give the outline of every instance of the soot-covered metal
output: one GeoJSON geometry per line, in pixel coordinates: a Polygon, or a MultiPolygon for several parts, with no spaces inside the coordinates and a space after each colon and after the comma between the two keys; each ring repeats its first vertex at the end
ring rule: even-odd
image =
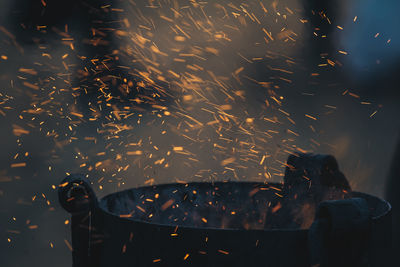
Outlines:
{"type": "Polygon", "coordinates": [[[376,197],[352,191],[345,177],[339,170],[336,160],[331,156],[307,154],[289,156],[283,184],[250,182],[179,183],[135,188],[111,194],[98,201],[87,179],[81,175],[70,175],[60,184],[59,195],[61,204],[72,216],[73,266],[211,266],[381,266],[388,259],[391,231],[391,208],[389,203],[376,197]]]}

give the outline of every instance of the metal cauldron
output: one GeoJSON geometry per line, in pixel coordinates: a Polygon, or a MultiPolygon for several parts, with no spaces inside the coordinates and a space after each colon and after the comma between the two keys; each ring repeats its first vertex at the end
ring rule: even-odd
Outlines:
{"type": "Polygon", "coordinates": [[[168,184],[135,188],[115,193],[98,200],[88,181],[82,175],[70,175],[60,185],[59,192],[60,202],[65,209],[72,214],[73,267],[116,266],[171,266],[175,267],[180,266],[274,266],[384,266],[388,261],[388,252],[390,248],[391,227],[390,206],[386,201],[367,194],[349,191],[346,179],[338,170],[336,160],[330,156],[303,154],[289,157],[284,184],[248,182],[231,182],[168,184]],[[300,204],[312,202],[318,205],[312,225],[307,229],[301,229],[300,223],[292,213],[300,204]],[[320,193],[333,188],[340,189],[343,194],[340,200],[324,200],[320,193]]]}

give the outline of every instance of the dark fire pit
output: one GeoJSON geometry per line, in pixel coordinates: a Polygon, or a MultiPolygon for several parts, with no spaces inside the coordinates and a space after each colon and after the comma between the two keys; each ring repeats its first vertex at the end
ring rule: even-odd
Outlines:
{"type": "Polygon", "coordinates": [[[334,157],[306,154],[289,157],[284,184],[248,182],[231,182],[168,184],[130,189],[109,195],[98,201],[89,183],[82,175],[70,175],[60,184],[59,195],[61,204],[72,216],[73,267],[116,266],[190,266],[306,266],[384,266],[388,261],[388,252],[390,248],[391,228],[390,204],[383,200],[363,193],[352,192],[345,177],[339,170],[334,157]]]}

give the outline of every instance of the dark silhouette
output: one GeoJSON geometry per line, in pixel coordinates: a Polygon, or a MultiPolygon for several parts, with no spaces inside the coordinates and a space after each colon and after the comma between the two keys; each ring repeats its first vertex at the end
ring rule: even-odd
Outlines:
{"type": "Polygon", "coordinates": [[[286,195],[297,191],[301,195],[312,195],[318,202],[320,186],[328,190],[349,186],[340,172],[333,156],[300,154],[296,158],[289,159],[284,181],[291,181],[292,189],[276,183],[238,182],[198,182],[183,184],[168,184],[135,188],[112,194],[98,200],[88,180],[81,175],[70,175],[62,181],[59,190],[59,202],[72,216],[73,267],[118,266],[151,266],[159,261],[162,266],[258,266],[264,264],[271,266],[320,266],[326,267],[343,266],[383,266],[387,260],[387,253],[390,218],[390,207],[387,202],[367,194],[352,192],[351,198],[330,200],[321,202],[311,229],[302,231],[297,227],[287,227],[293,219],[289,214],[279,212],[286,209],[286,204],[296,203],[302,197],[284,200],[276,191],[286,195]],[[310,181],[320,185],[305,190],[298,185],[304,181],[304,174],[308,175],[310,181]],[[327,185],[325,179],[332,180],[327,185]]]}
{"type": "Polygon", "coordinates": [[[400,223],[400,167],[400,140],[399,138],[393,157],[390,170],[389,169],[389,174],[387,178],[386,195],[387,200],[391,203],[393,210],[392,216],[393,220],[393,251],[399,251],[400,247],[400,231],[399,227],[400,223]]]}

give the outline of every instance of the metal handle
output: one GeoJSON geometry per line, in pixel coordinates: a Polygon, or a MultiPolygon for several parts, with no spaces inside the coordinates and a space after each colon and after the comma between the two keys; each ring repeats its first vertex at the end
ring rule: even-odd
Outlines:
{"type": "Polygon", "coordinates": [[[59,186],[58,194],[60,203],[65,210],[72,214],[83,213],[87,212],[94,209],[98,205],[98,201],[94,191],[93,190],[90,185],[90,182],[82,175],[78,174],[74,174],[68,176],[63,180],[59,186]]]}
{"type": "Polygon", "coordinates": [[[75,174],[66,177],[59,186],[59,190],[58,193],[61,206],[71,214],[71,222],[73,267],[86,267],[93,266],[90,255],[91,255],[94,248],[92,243],[93,237],[93,232],[97,229],[93,229],[93,222],[95,217],[95,213],[98,205],[98,200],[93,190],[90,185],[90,183],[83,175],[75,174]]]}

